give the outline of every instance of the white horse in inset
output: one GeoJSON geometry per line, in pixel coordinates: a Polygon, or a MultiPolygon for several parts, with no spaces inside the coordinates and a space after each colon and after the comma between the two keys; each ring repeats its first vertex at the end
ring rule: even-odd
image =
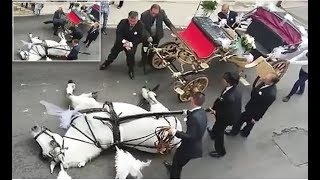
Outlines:
{"type": "Polygon", "coordinates": [[[58,35],[60,39],[59,43],[53,40],[40,40],[39,37],[33,37],[33,36],[30,32],[29,34],[30,42],[21,41],[26,45],[27,45],[28,50],[23,50],[19,49],[18,52],[20,55],[22,60],[31,61],[38,61],[45,57],[46,57],[47,62],[48,61],[52,60],[48,57],[50,56],[59,57],[63,57],[69,54],[70,52],[70,48],[67,44],[67,41],[63,32],[60,32],[58,35]]]}
{"type": "MultiPolygon", "coordinates": [[[[80,113],[74,114],[69,122],[70,126],[63,137],[43,127],[35,126],[31,129],[32,135],[41,147],[43,155],[51,157],[51,173],[56,163],[62,163],[64,168],[79,167],[83,167],[86,163],[99,155],[102,151],[115,145],[122,146],[132,147],[139,150],[152,153],[157,153],[162,152],[169,147],[163,144],[165,141],[172,146],[175,145],[176,147],[180,145],[180,139],[173,136],[169,136],[165,131],[169,126],[181,131],[182,127],[180,121],[172,115],[155,117],[155,116],[144,117],[138,116],[127,121],[118,122],[116,118],[123,118],[131,115],[152,114],[157,114],[170,111],[155,98],[155,93],[145,88],[142,88],[142,95],[150,103],[150,112],[138,106],[121,102],[114,102],[105,104],[94,100],[95,93],[85,93],[77,96],[73,94],[75,87],[74,81],[69,81],[66,89],[67,93],[67,97],[71,100],[71,104],[75,111],[80,113]],[[97,117],[108,118],[112,120],[103,120],[97,117]]],[[[136,166],[147,166],[143,163],[132,163],[136,166]]]]}

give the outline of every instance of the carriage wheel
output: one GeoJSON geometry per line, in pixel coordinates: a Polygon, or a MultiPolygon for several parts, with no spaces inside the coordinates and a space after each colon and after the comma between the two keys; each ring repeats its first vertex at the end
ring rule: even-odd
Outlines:
{"type": "MultiPolygon", "coordinates": [[[[177,50],[178,46],[179,45],[174,42],[166,42],[158,47],[158,48],[162,48],[164,50],[160,52],[161,55],[165,57],[176,57],[177,50]]],[[[166,67],[161,58],[156,54],[154,54],[152,58],[151,65],[156,69],[162,69],[166,67]]],[[[169,58],[172,59],[174,58],[169,58]]]]}
{"type": "MultiPolygon", "coordinates": [[[[279,60],[275,62],[270,62],[270,63],[279,77],[281,79],[286,72],[289,66],[289,62],[286,60],[279,60]]],[[[254,88],[255,87],[259,86],[262,82],[259,76],[258,75],[253,84],[254,88]]]]}
{"type": "Polygon", "coordinates": [[[192,53],[187,50],[183,49],[183,50],[178,51],[178,59],[181,63],[186,64],[193,64],[193,63],[196,59],[192,53]]]}
{"type": "Polygon", "coordinates": [[[198,77],[194,78],[188,82],[185,86],[182,87],[182,90],[185,92],[182,95],[178,94],[178,98],[181,102],[185,102],[189,101],[193,92],[204,92],[204,91],[207,87],[209,82],[208,78],[204,75],[198,75],[198,77]]]}

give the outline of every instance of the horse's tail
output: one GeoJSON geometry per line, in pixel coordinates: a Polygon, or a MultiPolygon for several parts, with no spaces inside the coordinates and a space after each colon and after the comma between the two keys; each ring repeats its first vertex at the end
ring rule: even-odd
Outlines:
{"type": "Polygon", "coordinates": [[[23,40],[20,41],[23,43],[23,46],[27,46],[29,50],[30,48],[31,50],[32,44],[32,43],[27,42],[23,40]]]}

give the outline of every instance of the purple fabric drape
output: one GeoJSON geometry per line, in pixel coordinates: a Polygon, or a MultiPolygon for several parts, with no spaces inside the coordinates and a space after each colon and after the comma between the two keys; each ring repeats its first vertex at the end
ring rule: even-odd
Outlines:
{"type": "Polygon", "coordinates": [[[251,17],[260,21],[270,28],[282,38],[288,45],[293,44],[299,44],[301,41],[301,35],[299,31],[298,31],[294,28],[288,23],[287,22],[283,23],[283,19],[280,18],[276,15],[261,7],[257,8],[253,15],[251,17]]]}

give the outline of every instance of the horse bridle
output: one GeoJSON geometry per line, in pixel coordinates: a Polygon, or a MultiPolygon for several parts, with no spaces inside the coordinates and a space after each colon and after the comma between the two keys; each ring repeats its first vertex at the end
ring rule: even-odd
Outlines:
{"type": "MultiPolygon", "coordinates": [[[[52,139],[50,142],[51,144],[51,141],[53,141],[60,149],[59,153],[55,155],[52,155],[49,151],[49,154],[48,155],[51,160],[51,161],[55,161],[56,157],[57,157],[61,154],[64,155],[64,149],[68,149],[64,147],[64,140],[63,138],[62,146],[60,146],[60,145],[54,137],[53,135],[52,137],[52,135],[48,133],[48,131],[51,132],[51,130],[43,126],[43,127],[40,128],[42,129],[40,133],[35,136],[34,139],[37,140],[40,135],[45,134],[48,136],[52,139]]],[[[52,148],[55,149],[55,147],[52,148]]]]}
{"type": "MultiPolygon", "coordinates": [[[[107,145],[111,146],[118,145],[122,145],[133,146],[133,148],[138,146],[148,148],[155,148],[159,151],[165,147],[166,152],[181,142],[171,144],[172,139],[173,141],[174,136],[165,136],[165,132],[168,128],[168,126],[157,127],[154,132],[142,137],[129,140],[120,142],[120,134],[119,125],[124,121],[117,121],[121,113],[118,116],[114,111],[112,103],[106,101],[101,108],[95,108],[80,110],[79,113],[82,113],[92,136],[92,139],[86,134],[76,127],[72,122],[81,116],[73,116],[71,120],[70,127],[72,127],[78,131],[92,142],[84,141],[84,140],[67,136],[63,136],[63,138],[67,138],[79,141],[90,144],[92,144],[101,149],[103,145],[107,145]],[[109,127],[113,133],[114,141],[113,143],[105,144],[101,144],[96,138],[93,132],[89,123],[86,115],[95,112],[107,112],[110,116],[112,121],[108,120],[95,119],[101,121],[105,125],[109,127]],[[157,138],[157,142],[155,142],[155,146],[142,145],[144,142],[154,137],[155,135],[157,138]],[[146,138],[145,140],[137,144],[130,144],[129,142],[138,140],[146,138]],[[104,108],[106,104],[109,108],[109,112],[106,108],[104,108]]],[[[175,120],[175,128],[177,128],[178,121],[174,116],[175,120]]],[[[168,121],[165,116],[164,118],[168,123],[170,128],[171,126],[169,119],[168,121]]]]}

